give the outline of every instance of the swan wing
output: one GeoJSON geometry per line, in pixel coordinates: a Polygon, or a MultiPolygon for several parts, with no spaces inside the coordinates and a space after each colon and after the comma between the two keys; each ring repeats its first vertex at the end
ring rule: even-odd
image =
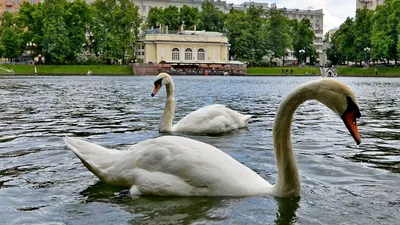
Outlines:
{"type": "MultiPolygon", "coordinates": [[[[130,187],[135,190],[136,194],[166,195],[181,196],[236,196],[257,194],[261,192],[266,191],[265,187],[270,186],[267,182],[253,171],[240,163],[225,153],[210,145],[187,138],[174,136],[165,136],[149,140],[133,145],[128,151],[119,151],[121,155],[110,164],[108,166],[103,173],[101,180],[107,183],[114,185],[130,187]]],[[[100,149],[100,153],[104,153],[102,147],[96,145],[92,150],[95,151],[100,149]]],[[[108,154],[103,157],[109,157],[108,154]]],[[[88,161],[87,158],[84,163],[88,161]]]]}
{"type": "Polygon", "coordinates": [[[234,130],[241,128],[246,127],[251,116],[252,115],[244,115],[226,107],[226,106],[218,104],[213,104],[215,105],[206,106],[199,109],[189,114],[180,120],[177,124],[173,126],[172,131],[194,133],[211,134],[215,134],[222,133],[234,130]]]}

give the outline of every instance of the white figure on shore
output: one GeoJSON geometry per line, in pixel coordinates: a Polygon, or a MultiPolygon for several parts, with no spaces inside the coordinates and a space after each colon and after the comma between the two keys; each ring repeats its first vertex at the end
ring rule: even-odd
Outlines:
{"type": "Polygon", "coordinates": [[[87,75],[92,75],[92,71],[90,70],[88,70],[87,75]]]}

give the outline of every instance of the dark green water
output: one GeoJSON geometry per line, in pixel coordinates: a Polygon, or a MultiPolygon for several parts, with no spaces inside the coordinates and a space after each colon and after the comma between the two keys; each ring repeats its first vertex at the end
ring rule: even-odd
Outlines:
{"type": "MultiPolygon", "coordinates": [[[[397,224],[400,218],[400,78],[335,78],[348,84],[357,95],[362,116],[358,123],[363,144],[357,147],[339,117],[319,103],[313,101],[307,102],[298,109],[292,128],[292,140],[299,166],[302,184],[301,199],[280,199],[268,196],[257,196],[241,198],[209,197],[194,198],[160,197],[120,198],[116,196],[122,189],[104,184],[88,171],[62,141],[63,136],[75,136],[110,148],[127,149],[131,144],[159,136],[157,130],[165,99],[165,88],[154,98],[149,97],[153,87],[154,77],[1,77],[0,83],[0,224],[397,224]]],[[[240,112],[255,115],[247,128],[222,136],[187,136],[216,146],[258,173],[271,183],[275,182],[277,176],[273,152],[271,131],[275,110],[282,99],[293,88],[299,84],[318,77],[175,77],[176,93],[176,121],[195,109],[214,103],[224,104],[240,112]]]]}

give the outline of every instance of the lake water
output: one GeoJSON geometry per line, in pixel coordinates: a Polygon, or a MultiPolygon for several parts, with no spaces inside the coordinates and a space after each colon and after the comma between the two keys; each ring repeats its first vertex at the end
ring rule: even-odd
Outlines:
{"type": "MultiPolygon", "coordinates": [[[[400,78],[335,78],[348,84],[357,95],[362,117],[359,121],[359,129],[363,142],[358,148],[340,118],[320,103],[313,101],[306,102],[297,110],[292,129],[292,140],[299,167],[302,185],[301,198],[291,199],[281,199],[268,196],[258,196],[237,198],[217,197],[155,197],[147,196],[134,199],[115,196],[123,189],[104,184],[88,171],[72,152],[68,150],[61,138],[65,136],[75,136],[111,148],[126,149],[133,143],[160,136],[157,129],[165,101],[165,87],[154,98],[149,97],[153,88],[154,76],[135,77],[131,76],[90,76],[58,77],[0,77],[0,224],[165,224],[397,224],[400,218],[400,78]]],[[[273,152],[271,128],[277,106],[290,90],[299,84],[320,77],[174,77],[176,88],[176,121],[192,111],[207,105],[219,103],[243,113],[255,115],[247,128],[221,136],[185,136],[214,145],[255,171],[271,183],[275,183],[277,174],[273,152]]]]}

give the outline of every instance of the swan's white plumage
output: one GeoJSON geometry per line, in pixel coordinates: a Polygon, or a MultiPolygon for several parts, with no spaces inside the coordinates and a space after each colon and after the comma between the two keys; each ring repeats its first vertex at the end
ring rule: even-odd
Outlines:
{"type": "Polygon", "coordinates": [[[342,83],[331,79],[323,79],[306,83],[293,90],[282,102],[277,110],[273,130],[274,150],[278,174],[277,182],[272,186],[260,176],[225,153],[211,145],[187,138],[174,136],[165,136],[144,141],[134,145],[127,151],[109,149],[74,138],[68,137],[64,139],[66,143],[82,161],[87,168],[103,181],[112,185],[130,187],[130,193],[137,195],[143,194],[185,196],[241,196],[261,194],[269,194],[280,197],[296,197],[300,195],[300,180],[295,157],[292,147],[290,134],[292,119],[297,107],[305,101],[311,99],[315,99],[325,104],[339,115],[346,115],[346,127],[350,122],[353,126],[347,128],[351,131],[356,142],[360,141],[355,119],[361,116],[354,95],[348,87],[342,83]],[[349,115],[354,117],[349,119],[349,115]]]}
{"type": "Polygon", "coordinates": [[[257,174],[222,151],[208,144],[184,137],[172,136],[163,136],[136,144],[126,151],[108,149],[74,138],[68,137],[64,139],[67,144],[90,170],[103,181],[112,185],[128,187],[133,187],[138,190],[137,194],[166,195],[191,196],[242,196],[266,193],[272,190],[272,186],[257,174]],[[96,166],[95,170],[87,165],[96,166]],[[96,156],[95,151],[99,151],[96,156]]]}
{"type": "Polygon", "coordinates": [[[175,132],[202,133],[200,134],[215,134],[222,133],[246,127],[251,116],[241,114],[220,104],[215,104],[213,105],[205,106],[187,115],[183,118],[176,124],[172,127],[172,131],[175,132]]]}
{"type": "Polygon", "coordinates": [[[199,134],[217,134],[224,133],[242,128],[247,127],[251,115],[244,115],[239,113],[220,104],[216,104],[203,107],[189,114],[183,118],[173,126],[172,125],[174,114],[175,105],[174,94],[174,83],[172,77],[166,73],[160,73],[156,78],[155,87],[152,96],[156,94],[163,84],[166,88],[167,96],[167,100],[159,128],[159,132],[179,132],[199,134]]]}

